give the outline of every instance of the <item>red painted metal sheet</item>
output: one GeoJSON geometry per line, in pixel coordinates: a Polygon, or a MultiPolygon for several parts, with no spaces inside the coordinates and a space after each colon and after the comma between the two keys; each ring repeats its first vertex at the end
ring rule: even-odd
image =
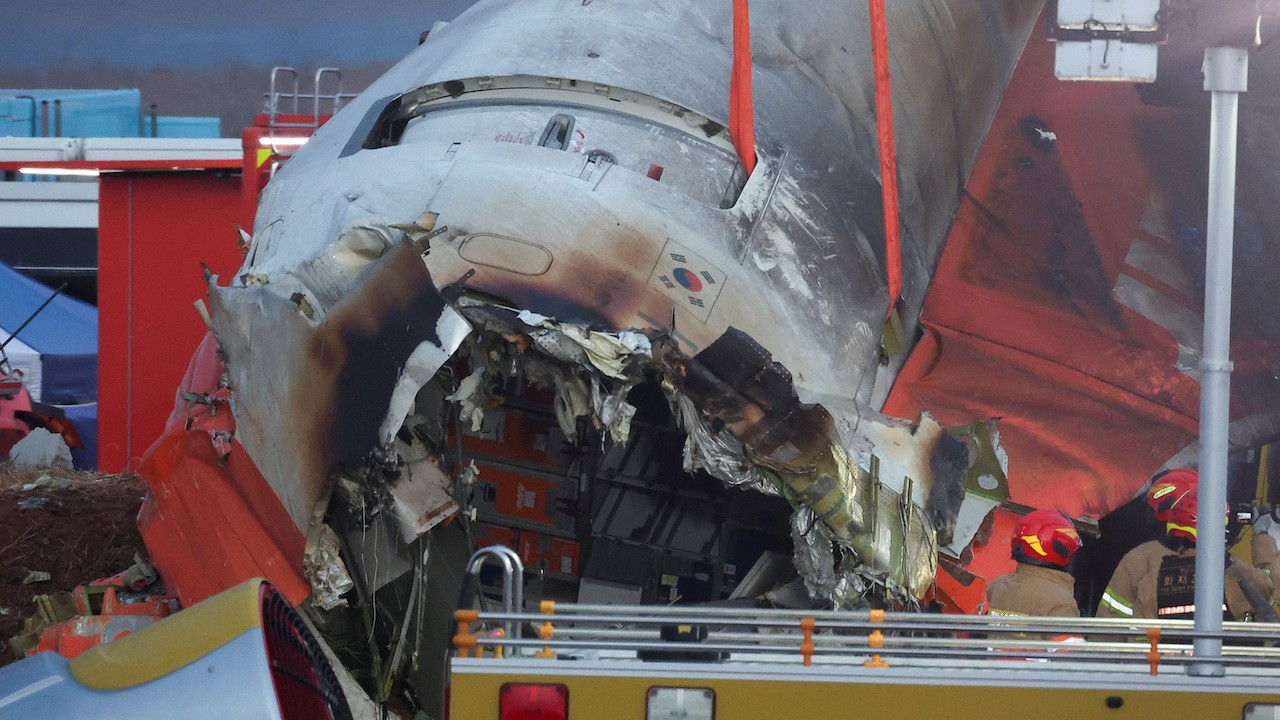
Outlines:
{"type": "MultiPolygon", "coordinates": [[[[139,514],[139,526],[154,565],[165,580],[167,588],[186,606],[254,577],[265,577],[294,605],[311,594],[302,572],[304,538],[277,496],[240,445],[221,433],[235,428],[229,405],[190,403],[179,397],[160,438],[152,445],[138,471],[151,490],[139,514]]],[[[215,340],[210,332],[204,336],[183,379],[169,387],[200,395],[217,395],[224,368],[217,357],[215,340]]]]}
{"type": "Polygon", "coordinates": [[[557,506],[563,499],[565,492],[564,483],[551,479],[536,477],[500,468],[481,461],[476,463],[482,477],[478,482],[482,485],[482,500],[478,501],[482,508],[488,508],[500,518],[515,523],[523,522],[553,528],[566,523],[570,520],[557,506]]]}
{"type": "MultiPolygon", "coordinates": [[[[79,614],[74,618],[48,626],[41,633],[37,645],[27,651],[28,655],[50,651],[71,659],[94,647],[147,627],[172,613],[171,598],[167,596],[151,596],[145,599],[122,603],[117,599],[117,586],[107,586],[103,591],[98,612],[94,612],[87,586],[79,586],[72,592],[79,614]]],[[[90,585],[108,584],[109,580],[96,581],[90,585]]]]}
{"type": "Polygon", "coordinates": [[[516,548],[526,568],[530,570],[542,569],[548,572],[565,577],[578,577],[580,570],[581,545],[577,542],[542,534],[528,530],[520,530],[516,548]]]}
{"type": "Polygon", "coordinates": [[[162,433],[190,352],[198,346],[206,330],[191,304],[206,295],[200,264],[204,261],[216,274],[233,274],[242,261],[233,226],[240,212],[240,178],[184,172],[180,173],[129,173],[105,175],[99,179],[99,467],[111,473],[134,467],[148,446],[162,433]]]}
{"type": "Polygon", "coordinates": [[[266,114],[256,114],[253,125],[246,128],[241,136],[242,158],[239,162],[242,172],[242,191],[241,225],[245,228],[252,228],[261,191],[302,142],[313,134],[314,128],[308,126],[312,121],[322,125],[330,119],[331,115],[325,114],[317,116],[289,114],[276,116],[276,121],[284,125],[274,128],[270,126],[271,118],[266,114]]]}
{"type": "MultiPolygon", "coordinates": [[[[1017,70],[971,176],[921,317],[924,336],[897,380],[885,411],[906,418],[926,409],[950,426],[999,416],[1013,502],[1060,510],[1075,516],[1101,516],[1131,498],[1155,470],[1196,440],[1199,386],[1195,378],[1202,327],[1199,283],[1202,254],[1206,117],[1203,110],[1144,106],[1132,85],[1060,83],[1054,80],[1052,45],[1034,38],[1017,70]]],[[[1279,390],[1273,371],[1277,347],[1239,322],[1234,340],[1233,420],[1262,411],[1279,390]]],[[[982,552],[994,557],[970,565],[976,572],[996,572],[1007,562],[994,543],[982,552]]]]}
{"type": "MultiPolygon", "coordinates": [[[[562,449],[558,446],[564,441],[553,419],[498,408],[488,412],[498,414],[502,429],[500,438],[463,434],[461,442],[464,454],[482,459],[494,459],[523,467],[540,468],[548,472],[562,472],[566,461],[562,449]]],[[[449,443],[456,443],[456,435],[451,432],[449,443]]]]}

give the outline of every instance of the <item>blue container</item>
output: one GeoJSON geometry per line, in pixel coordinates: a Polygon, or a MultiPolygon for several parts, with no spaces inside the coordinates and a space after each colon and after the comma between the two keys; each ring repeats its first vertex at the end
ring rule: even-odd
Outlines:
{"type": "Polygon", "coordinates": [[[102,90],[88,89],[0,89],[0,131],[7,135],[24,137],[41,136],[85,137],[137,137],[139,133],[139,115],[141,108],[141,92],[137,89],[102,90]]]}
{"type": "MultiPolygon", "coordinates": [[[[156,137],[165,138],[221,138],[220,118],[216,117],[184,116],[157,116],[156,137]]],[[[149,117],[144,119],[144,133],[149,137],[151,130],[149,117]]]]}
{"type": "MultiPolygon", "coordinates": [[[[150,137],[152,133],[151,117],[143,114],[141,94],[138,89],[97,90],[93,89],[0,89],[0,136],[31,137],[150,137]]],[[[216,138],[221,136],[220,117],[157,116],[155,136],[165,138],[216,138]]]]}
{"type": "Polygon", "coordinates": [[[21,137],[31,137],[39,135],[40,130],[39,119],[39,102],[27,91],[10,91],[0,90],[0,136],[21,137]],[[10,92],[20,94],[16,96],[8,96],[10,92]],[[26,94],[27,98],[20,95],[26,94]]]}

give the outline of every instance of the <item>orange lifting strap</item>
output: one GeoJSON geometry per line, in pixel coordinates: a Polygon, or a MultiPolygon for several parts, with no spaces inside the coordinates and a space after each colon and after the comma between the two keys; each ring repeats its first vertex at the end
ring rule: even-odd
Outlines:
{"type": "MultiPolygon", "coordinates": [[[[885,258],[889,301],[886,315],[892,315],[902,291],[901,248],[897,167],[890,79],[887,28],[884,0],[868,0],[872,42],[875,94],[885,229],[885,258]]],[[[757,163],[753,107],[751,43],[748,0],[733,0],[733,52],[730,89],[729,132],[747,175],[752,173],[757,163]]]]}
{"type": "Polygon", "coordinates": [[[885,0],[869,0],[869,8],[874,74],[875,97],[882,185],[882,199],[885,229],[885,259],[889,301],[887,315],[891,315],[902,293],[902,280],[898,182],[890,73],[885,0]]]}
{"type": "Polygon", "coordinates": [[[752,173],[757,163],[753,108],[751,43],[748,0],[733,0],[733,51],[730,92],[729,133],[737,150],[747,177],[752,173]]]}

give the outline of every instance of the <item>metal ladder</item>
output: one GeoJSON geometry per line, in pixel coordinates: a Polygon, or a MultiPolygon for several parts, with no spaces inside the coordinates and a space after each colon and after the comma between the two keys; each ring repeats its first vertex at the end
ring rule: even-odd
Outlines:
{"type": "Polygon", "coordinates": [[[329,110],[325,115],[331,115],[337,112],[345,102],[355,97],[355,93],[343,92],[342,70],[336,67],[319,67],[314,73],[311,93],[302,93],[300,87],[300,75],[294,67],[276,66],[271,69],[269,89],[265,96],[265,106],[268,117],[268,138],[273,154],[282,155],[291,154],[295,147],[279,145],[276,141],[276,131],[283,129],[304,129],[313,131],[321,125],[322,108],[329,110]],[[311,118],[302,120],[296,119],[303,114],[303,102],[311,102],[311,118]],[[332,92],[322,92],[326,77],[331,77],[332,92]],[[291,81],[291,88],[287,91],[282,85],[291,81]]]}

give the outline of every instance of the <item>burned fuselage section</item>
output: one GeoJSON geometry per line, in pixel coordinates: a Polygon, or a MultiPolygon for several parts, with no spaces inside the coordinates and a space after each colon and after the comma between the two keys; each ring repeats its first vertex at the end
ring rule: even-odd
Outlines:
{"type": "MultiPolygon", "coordinates": [[[[514,545],[526,560],[535,596],[647,602],[719,601],[734,595],[843,607],[867,603],[912,605],[929,592],[940,546],[963,547],[973,533],[973,489],[1002,482],[998,441],[989,425],[946,431],[926,415],[911,424],[876,412],[903,358],[888,356],[881,342],[887,300],[865,16],[834,0],[803,14],[782,3],[753,3],[758,166],[746,176],[727,132],[730,4],[684,0],[651,5],[486,0],[441,30],[320,129],[264,190],[245,264],[227,286],[210,285],[211,319],[236,419],[229,460],[270,490],[292,524],[279,555],[303,569],[315,620],[375,700],[386,700],[407,672],[421,697],[437,693],[442,615],[452,608],[465,554],[484,541],[514,545]]],[[[891,8],[891,24],[914,39],[895,79],[899,111],[913,127],[901,140],[905,298],[898,310],[909,337],[965,175],[1040,5],[1019,0],[935,0],[891,8]]]]}
{"type": "Polygon", "coordinates": [[[313,618],[370,696],[384,702],[402,678],[422,696],[438,693],[440,630],[457,597],[463,558],[474,547],[493,543],[513,546],[529,568],[530,599],[626,602],[710,602],[732,598],[835,607],[913,606],[927,594],[936,568],[938,544],[948,544],[972,474],[998,464],[973,428],[948,433],[926,416],[915,425],[884,417],[863,406],[852,415],[800,401],[790,372],[745,332],[732,327],[704,349],[690,353],[669,329],[608,330],[546,316],[468,287],[466,278],[438,289],[427,268],[435,241],[449,234],[429,212],[410,224],[349,226],[319,258],[289,273],[245,275],[234,287],[210,286],[211,316],[237,420],[235,442],[249,454],[306,539],[302,562],[313,618]]]}

